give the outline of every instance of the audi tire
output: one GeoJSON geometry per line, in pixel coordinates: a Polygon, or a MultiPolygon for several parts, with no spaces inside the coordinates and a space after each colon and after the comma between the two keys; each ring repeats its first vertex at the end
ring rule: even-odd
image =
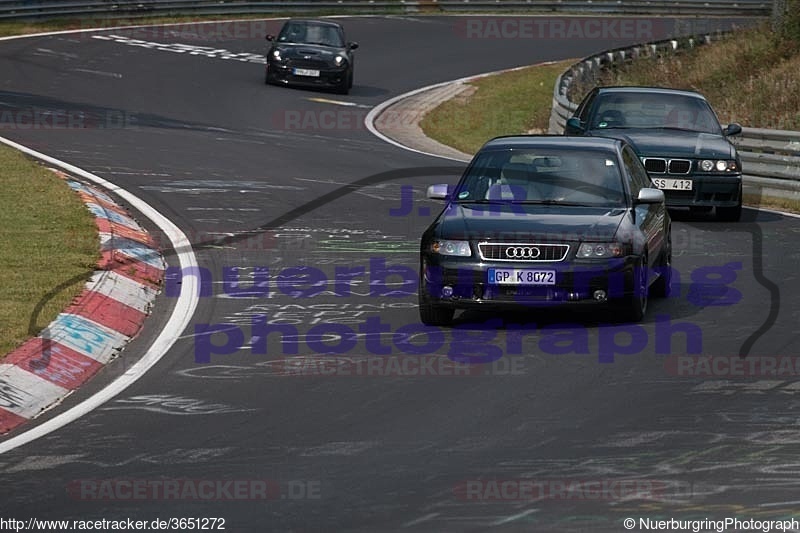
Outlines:
{"type": "Polygon", "coordinates": [[[632,293],[626,300],[624,310],[624,316],[628,322],[640,322],[644,317],[647,309],[649,286],[649,279],[648,264],[646,256],[643,256],[641,261],[634,267],[633,278],[632,293]]]}

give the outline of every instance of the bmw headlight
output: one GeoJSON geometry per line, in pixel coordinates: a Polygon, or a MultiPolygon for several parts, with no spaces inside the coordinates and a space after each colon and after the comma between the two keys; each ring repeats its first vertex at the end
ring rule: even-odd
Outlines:
{"type": "Polygon", "coordinates": [[[732,160],[701,160],[699,165],[701,170],[705,172],[709,172],[713,171],[722,172],[736,171],[737,167],[736,162],[732,160]]]}
{"type": "Polygon", "coordinates": [[[341,66],[346,62],[346,58],[344,56],[338,55],[336,57],[335,55],[334,61],[336,66],[341,66]]]}
{"type": "Polygon", "coordinates": [[[440,255],[470,257],[471,255],[471,250],[468,241],[454,240],[437,240],[432,243],[431,247],[431,251],[440,255]]]}
{"type": "Polygon", "coordinates": [[[273,58],[278,61],[281,61],[282,59],[280,52],[280,50],[274,50],[272,53],[273,58]]]}
{"type": "Polygon", "coordinates": [[[615,242],[607,243],[582,243],[577,252],[577,258],[584,259],[596,259],[622,257],[625,253],[623,245],[615,242]]]}

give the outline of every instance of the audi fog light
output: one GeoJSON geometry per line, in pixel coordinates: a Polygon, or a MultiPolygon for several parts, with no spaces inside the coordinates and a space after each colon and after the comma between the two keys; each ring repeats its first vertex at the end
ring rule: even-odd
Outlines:
{"type": "Polygon", "coordinates": [[[593,258],[604,258],[619,257],[623,255],[623,247],[617,243],[582,243],[577,252],[577,257],[586,259],[593,258]]]}
{"type": "Polygon", "coordinates": [[[431,248],[432,252],[442,255],[451,256],[457,256],[468,257],[472,255],[468,241],[450,240],[440,240],[438,241],[434,241],[431,248]]]}
{"type": "Polygon", "coordinates": [[[602,290],[595,290],[593,294],[593,299],[600,302],[604,301],[607,299],[607,295],[606,291],[602,290]]]}

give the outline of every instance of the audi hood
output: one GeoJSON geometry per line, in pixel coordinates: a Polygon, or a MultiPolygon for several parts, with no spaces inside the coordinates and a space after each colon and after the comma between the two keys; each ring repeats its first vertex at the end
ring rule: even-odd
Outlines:
{"type": "Polygon", "coordinates": [[[585,240],[606,240],[614,237],[628,210],[624,208],[592,207],[579,206],[518,204],[502,203],[491,204],[463,203],[450,203],[431,228],[433,238],[468,240],[491,240],[528,242],[533,239],[548,242],[559,242],[585,240]]]}

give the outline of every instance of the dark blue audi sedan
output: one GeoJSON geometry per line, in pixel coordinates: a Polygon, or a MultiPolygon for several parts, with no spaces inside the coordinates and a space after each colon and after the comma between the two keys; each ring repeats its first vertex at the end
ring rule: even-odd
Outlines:
{"type": "Polygon", "coordinates": [[[623,140],[607,138],[550,136],[509,136],[492,139],[479,150],[454,188],[444,184],[429,186],[428,197],[446,201],[443,211],[422,235],[420,257],[419,312],[423,324],[448,325],[458,309],[476,309],[563,306],[609,306],[619,311],[623,320],[640,321],[645,315],[649,295],[666,296],[671,284],[671,224],[663,192],[654,186],[634,149],[623,140]]]}

